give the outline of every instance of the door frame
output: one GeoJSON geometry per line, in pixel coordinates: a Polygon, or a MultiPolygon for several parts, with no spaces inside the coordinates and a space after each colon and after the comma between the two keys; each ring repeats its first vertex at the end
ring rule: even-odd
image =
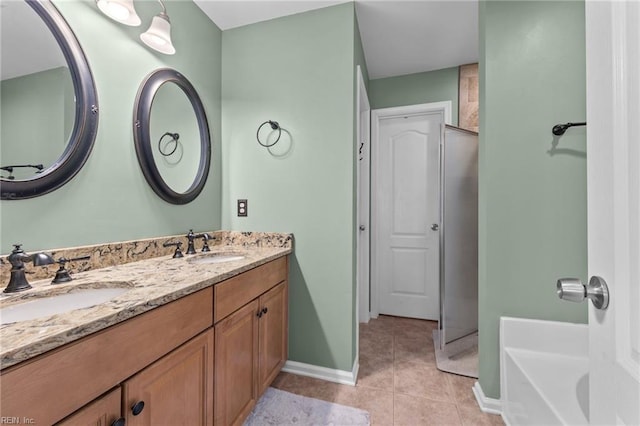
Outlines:
{"type": "MultiPolygon", "coordinates": [[[[379,142],[380,122],[384,119],[428,114],[436,112],[442,112],[444,116],[444,124],[452,124],[452,101],[437,102],[404,106],[375,109],[371,111],[371,210],[371,258],[374,264],[377,255],[380,238],[378,234],[378,196],[377,192],[379,179],[378,175],[380,167],[379,162],[379,150],[380,146],[379,142]]],[[[378,274],[375,265],[370,268],[371,296],[371,309],[370,314],[371,318],[377,318],[379,314],[379,283],[378,274]]]]}
{"type": "Polygon", "coordinates": [[[356,265],[356,293],[357,297],[356,304],[356,310],[358,317],[358,323],[368,323],[370,316],[369,312],[370,298],[370,192],[371,188],[370,179],[371,142],[370,137],[370,114],[371,110],[366,87],[360,66],[357,67],[356,120],[356,143],[355,152],[357,165],[356,184],[357,209],[356,214],[356,248],[357,254],[356,265]],[[365,244],[360,244],[361,233],[365,233],[365,244]],[[360,158],[360,143],[365,149],[360,158]],[[358,230],[361,225],[365,227],[364,231],[358,230]],[[368,220],[363,221],[363,214],[368,220]]]}

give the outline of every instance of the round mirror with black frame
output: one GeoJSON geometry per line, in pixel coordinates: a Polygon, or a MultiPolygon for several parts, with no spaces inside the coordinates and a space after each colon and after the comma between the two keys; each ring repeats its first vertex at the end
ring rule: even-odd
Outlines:
{"type": "Polygon", "coordinates": [[[164,68],[153,71],[145,78],[137,93],[134,109],[134,139],[136,154],[144,176],[147,181],[156,194],[166,201],[173,204],[185,204],[194,200],[204,188],[209,172],[211,157],[211,144],[208,124],[204,107],[196,90],[185,76],[173,69],[164,68]]]}
{"type": "Polygon", "coordinates": [[[94,144],[98,125],[98,102],[94,80],[84,53],[73,31],[55,6],[48,0],[27,0],[23,2],[7,2],[3,0],[2,99],[3,128],[2,149],[2,163],[0,167],[0,195],[2,200],[16,200],[30,198],[46,194],[62,186],[74,177],[85,164],[94,144]],[[51,99],[44,99],[44,91],[40,91],[34,99],[35,107],[25,106],[24,100],[28,95],[16,89],[17,98],[22,102],[14,107],[16,111],[26,111],[27,116],[22,115],[19,121],[27,124],[12,130],[12,137],[6,137],[5,132],[13,122],[13,115],[10,120],[5,115],[11,108],[10,99],[5,97],[9,90],[4,90],[9,80],[16,80],[28,74],[31,79],[36,74],[40,82],[52,81],[42,77],[46,72],[49,77],[55,73],[63,73],[58,81],[69,82],[69,93],[59,91],[64,100],[57,99],[50,104],[51,99]],[[57,44],[60,49],[60,59],[53,59],[51,64],[38,57],[38,48],[49,51],[57,44]],[[65,111],[65,119],[55,123],[56,130],[48,127],[39,133],[31,131],[38,126],[46,126],[45,122],[52,123],[50,116],[61,111],[65,111]],[[32,39],[26,41],[26,36],[14,37],[8,33],[10,27],[19,29],[32,39]],[[36,24],[42,28],[29,28],[25,21],[36,24]],[[13,19],[14,9],[17,16],[23,17],[26,21],[13,19]],[[49,45],[45,39],[37,38],[36,34],[50,38],[49,45]],[[21,44],[11,49],[10,40],[21,44]],[[4,25],[6,20],[10,20],[12,25],[4,25]],[[35,137],[35,141],[22,139],[35,137]]]}

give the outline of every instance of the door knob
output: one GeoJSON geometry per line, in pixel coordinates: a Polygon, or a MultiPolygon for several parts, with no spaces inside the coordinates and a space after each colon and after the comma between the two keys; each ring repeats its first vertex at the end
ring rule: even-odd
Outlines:
{"type": "Polygon", "coordinates": [[[135,416],[139,415],[143,410],[145,405],[144,401],[138,401],[131,407],[132,413],[135,416]]]}
{"type": "Polygon", "coordinates": [[[575,302],[581,302],[586,299],[590,299],[596,309],[607,310],[609,302],[609,294],[608,287],[604,279],[598,276],[592,276],[588,285],[584,285],[579,278],[562,278],[557,281],[557,294],[560,299],[575,302]]]}
{"type": "Polygon", "coordinates": [[[125,419],[121,417],[121,418],[118,419],[112,422],[110,426],[125,426],[125,419]]]}
{"type": "Polygon", "coordinates": [[[360,231],[365,231],[366,229],[367,228],[363,225],[360,225],[359,228],[360,231]]]}
{"type": "Polygon", "coordinates": [[[431,225],[431,230],[436,231],[439,229],[439,225],[434,223],[434,224],[431,225]]]}

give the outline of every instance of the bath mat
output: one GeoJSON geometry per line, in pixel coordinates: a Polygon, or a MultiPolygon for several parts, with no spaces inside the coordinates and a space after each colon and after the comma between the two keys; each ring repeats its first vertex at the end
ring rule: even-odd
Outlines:
{"type": "Polygon", "coordinates": [[[313,425],[330,425],[334,426],[351,425],[363,425],[368,426],[370,422],[370,416],[368,412],[358,409],[302,396],[269,387],[264,393],[245,422],[243,426],[288,425],[298,425],[302,426],[313,425]]]}
{"type": "Polygon", "coordinates": [[[476,333],[464,337],[449,343],[445,346],[444,350],[440,350],[439,343],[440,341],[439,330],[433,330],[433,339],[436,357],[436,365],[439,370],[469,377],[478,378],[478,334],[476,333]]]}

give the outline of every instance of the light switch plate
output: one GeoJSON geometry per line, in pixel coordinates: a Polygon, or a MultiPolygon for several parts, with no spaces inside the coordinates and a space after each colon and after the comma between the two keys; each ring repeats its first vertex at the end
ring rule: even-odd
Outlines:
{"type": "Polygon", "coordinates": [[[240,217],[247,217],[248,215],[248,206],[247,199],[238,199],[237,202],[237,216],[240,217]]]}

